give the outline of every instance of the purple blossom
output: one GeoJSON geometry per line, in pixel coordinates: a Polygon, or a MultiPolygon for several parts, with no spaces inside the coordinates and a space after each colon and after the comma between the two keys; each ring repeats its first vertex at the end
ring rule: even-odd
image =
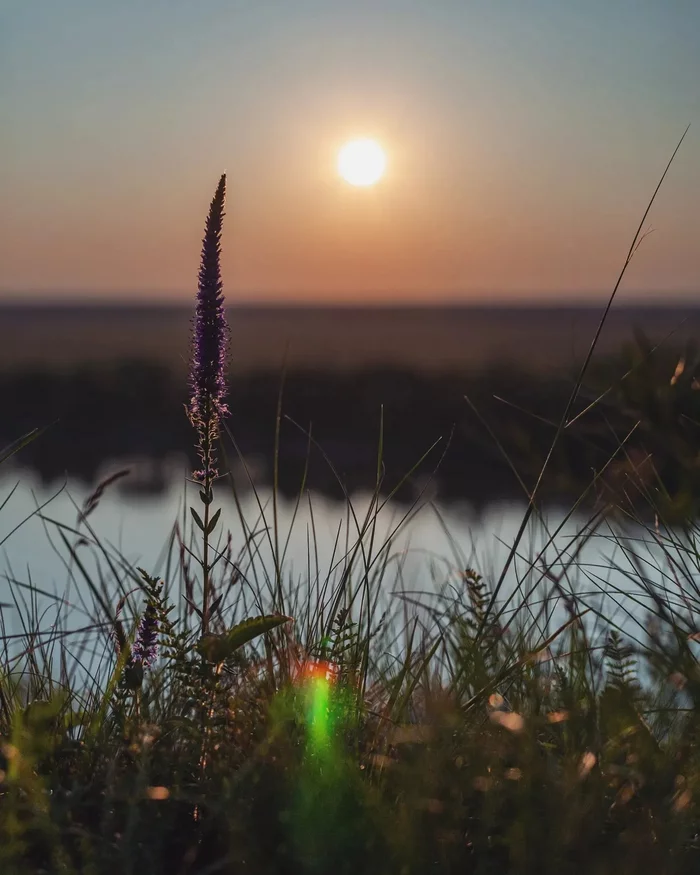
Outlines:
{"type": "Polygon", "coordinates": [[[139,624],[135,641],[131,650],[131,663],[140,665],[144,668],[148,668],[156,661],[158,653],[158,642],[159,630],[157,606],[154,602],[149,601],[139,624]]]}
{"type": "Polygon", "coordinates": [[[226,177],[225,173],[220,179],[208,213],[202,247],[192,345],[190,380],[191,395],[187,413],[198,434],[198,449],[203,468],[193,474],[194,479],[203,482],[209,481],[217,475],[213,445],[219,434],[220,417],[227,415],[225,369],[228,351],[229,331],[225,315],[223,289],[220,266],[221,236],[224,211],[226,177]]]}

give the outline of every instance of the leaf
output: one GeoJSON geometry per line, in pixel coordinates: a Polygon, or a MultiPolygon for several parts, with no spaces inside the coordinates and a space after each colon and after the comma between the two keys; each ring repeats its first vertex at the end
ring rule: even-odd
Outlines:
{"type": "Polygon", "coordinates": [[[209,608],[209,617],[213,616],[220,605],[223,599],[223,593],[221,593],[212,603],[209,608]]]}
{"type": "Polygon", "coordinates": [[[194,602],[185,595],[184,599],[190,607],[199,617],[201,619],[203,615],[201,610],[196,606],[194,602]]]}
{"type": "Polygon", "coordinates": [[[246,643],[292,620],[292,618],[282,615],[265,615],[248,619],[232,627],[229,631],[219,635],[207,635],[198,642],[197,649],[205,658],[212,662],[219,663],[223,662],[246,643]]]}
{"type": "Polygon", "coordinates": [[[204,532],[205,528],[203,523],[200,517],[194,508],[190,506],[190,511],[195,523],[202,532],[204,532]]]}
{"type": "Polygon", "coordinates": [[[0,451],[0,464],[13,455],[25,446],[37,438],[41,433],[39,429],[35,428],[35,429],[16,440],[0,451]]]}
{"type": "Polygon", "coordinates": [[[205,534],[210,535],[215,528],[219,520],[221,512],[221,509],[219,508],[209,522],[208,526],[207,526],[205,534]]]}

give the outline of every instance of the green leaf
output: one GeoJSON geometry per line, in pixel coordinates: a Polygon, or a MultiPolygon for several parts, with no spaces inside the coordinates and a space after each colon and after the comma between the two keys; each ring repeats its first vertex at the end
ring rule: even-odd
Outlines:
{"type": "Polygon", "coordinates": [[[211,534],[215,528],[219,520],[221,512],[221,509],[218,509],[210,520],[206,530],[207,535],[211,534]]]}
{"type": "Polygon", "coordinates": [[[215,663],[220,663],[232,656],[234,652],[250,641],[292,620],[292,618],[282,615],[266,615],[248,619],[240,623],[221,635],[207,635],[198,642],[197,649],[208,660],[215,663]]]}
{"type": "Polygon", "coordinates": [[[16,440],[0,451],[0,464],[16,453],[25,446],[37,438],[41,433],[39,429],[35,428],[35,429],[16,440]]]}
{"type": "Polygon", "coordinates": [[[200,517],[194,508],[190,506],[190,511],[195,523],[202,532],[204,532],[205,527],[200,517]]]}

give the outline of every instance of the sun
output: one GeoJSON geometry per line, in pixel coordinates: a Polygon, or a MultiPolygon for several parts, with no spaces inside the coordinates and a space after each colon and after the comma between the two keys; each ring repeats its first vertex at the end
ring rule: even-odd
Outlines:
{"type": "Polygon", "coordinates": [[[339,174],[345,181],[354,186],[366,187],[374,185],[381,179],[385,172],[387,163],[385,152],[377,142],[371,139],[358,139],[346,143],[341,149],[338,155],[337,165],[339,174]]]}

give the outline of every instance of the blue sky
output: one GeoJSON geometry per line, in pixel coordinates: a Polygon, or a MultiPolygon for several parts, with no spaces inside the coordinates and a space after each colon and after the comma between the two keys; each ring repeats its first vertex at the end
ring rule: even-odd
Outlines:
{"type": "Polygon", "coordinates": [[[0,0],[0,288],[6,293],[41,296],[172,297],[188,294],[195,279],[203,215],[221,170],[230,174],[224,268],[229,294],[247,299],[490,299],[541,295],[580,298],[609,288],[655,181],[687,123],[692,129],[650,220],[654,230],[629,274],[629,294],[700,292],[700,3],[695,0],[371,0],[250,0],[121,0],[120,4],[98,0],[0,0]],[[334,174],[333,157],[346,138],[376,136],[389,154],[388,178],[369,192],[350,191],[334,174]]]}

